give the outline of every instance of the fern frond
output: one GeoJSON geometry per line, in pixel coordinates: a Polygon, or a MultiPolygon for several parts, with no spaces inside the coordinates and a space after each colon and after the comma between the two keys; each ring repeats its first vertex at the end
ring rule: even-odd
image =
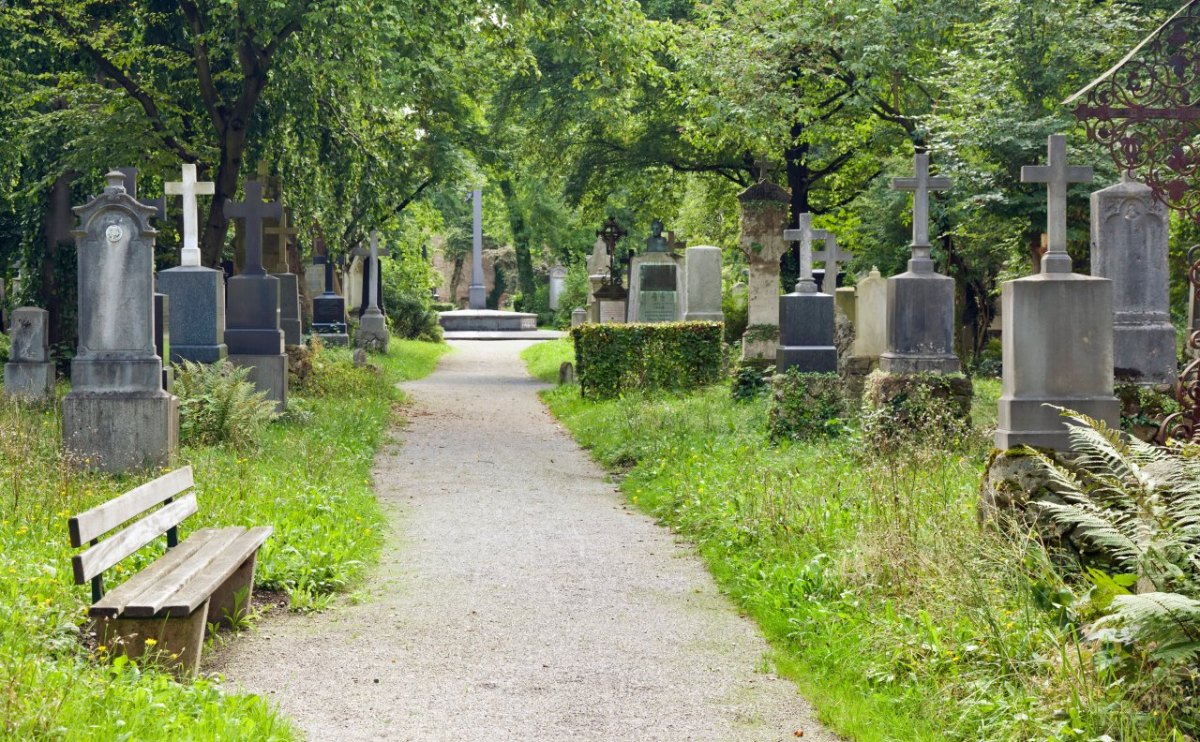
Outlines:
{"type": "Polygon", "coordinates": [[[1083,539],[1112,556],[1123,568],[1134,569],[1144,554],[1143,546],[1123,532],[1118,523],[1114,523],[1107,519],[1105,512],[1087,503],[1076,504],[1068,503],[1039,502],[1035,505],[1043,511],[1058,525],[1069,528],[1074,528],[1083,539]]]}

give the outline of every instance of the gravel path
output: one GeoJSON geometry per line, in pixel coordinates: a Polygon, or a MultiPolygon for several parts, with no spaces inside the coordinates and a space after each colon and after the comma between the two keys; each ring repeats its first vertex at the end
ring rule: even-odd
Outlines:
{"type": "Polygon", "coordinates": [[[393,538],[361,595],[319,615],[274,617],[215,655],[215,668],[233,685],[268,696],[316,740],[796,740],[831,740],[791,683],[762,672],[766,644],[751,623],[729,606],[692,550],[677,543],[669,532],[624,506],[622,496],[543,407],[518,355],[526,342],[461,342],[432,376],[405,386],[415,401],[401,442],[379,453],[374,473],[377,492],[392,516],[393,538]]]}

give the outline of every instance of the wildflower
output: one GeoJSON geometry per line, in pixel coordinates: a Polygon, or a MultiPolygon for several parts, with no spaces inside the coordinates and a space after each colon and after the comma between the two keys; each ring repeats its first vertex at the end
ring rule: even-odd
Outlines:
{"type": "Polygon", "coordinates": [[[148,647],[153,647],[158,643],[156,639],[150,638],[145,639],[145,645],[148,647]]]}

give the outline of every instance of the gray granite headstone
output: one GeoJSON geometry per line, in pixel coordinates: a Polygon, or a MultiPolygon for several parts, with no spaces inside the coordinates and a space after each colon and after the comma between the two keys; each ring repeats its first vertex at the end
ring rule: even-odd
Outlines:
{"type": "Polygon", "coordinates": [[[63,443],[77,461],[86,466],[113,472],[169,465],[178,444],[178,400],[162,389],[162,363],[154,344],[153,266],[155,231],[148,222],[157,209],[137,202],[124,188],[124,174],[113,171],[106,176],[108,184],[103,193],[84,206],[73,209],[81,221],[74,233],[77,245],[79,312],[79,336],[77,352],[71,366],[72,390],[63,401],[63,443]]]}
{"type": "Polygon", "coordinates": [[[811,244],[814,237],[824,239],[830,234],[825,230],[812,229],[811,214],[803,214],[800,219],[801,227],[784,231],[784,239],[800,241],[801,245],[798,283],[792,293],[779,297],[780,336],[776,354],[776,371],[781,373],[793,367],[803,372],[836,372],[838,357],[834,342],[835,328],[834,296],[818,292],[812,272],[812,256],[811,244]]]}
{"type": "Polygon", "coordinates": [[[334,260],[326,255],[322,266],[324,274],[324,292],[313,299],[313,330],[326,344],[334,346],[347,346],[348,341],[345,299],[334,291],[334,260]]]}
{"type": "Polygon", "coordinates": [[[49,346],[49,313],[45,310],[33,307],[23,307],[15,310],[12,314],[10,359],[5,366],[4,389],[7,396],[31,400],[45,399],[53,396],[55,379],[54,364],[50,361],[49,346]]]}

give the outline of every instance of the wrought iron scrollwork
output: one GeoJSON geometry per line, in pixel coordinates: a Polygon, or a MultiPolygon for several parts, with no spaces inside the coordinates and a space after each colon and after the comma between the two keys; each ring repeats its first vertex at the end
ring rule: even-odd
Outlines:
{"type": "MultiPolygon", "coordinates": [[[[1167,417],[1160,426],[1156,439],[1157,443],[1164,444],[1169,440],[1200,442],[1200,398],[1200,329],[1194,326],[1189,328],[1187,347],[1192,359],[1181,373],[1175,385],[1175,396],[1180,405],[1180,411],[1167,417]]],[[[1200,307],[1200,244],[1188,249],[1187,256],[1190,266],[1188,277],[1191,287],[1191,301],[1193,307],[1200,307]]],[[[1200,320],[1200,316],[1192,321],[1200,320]]]]}

